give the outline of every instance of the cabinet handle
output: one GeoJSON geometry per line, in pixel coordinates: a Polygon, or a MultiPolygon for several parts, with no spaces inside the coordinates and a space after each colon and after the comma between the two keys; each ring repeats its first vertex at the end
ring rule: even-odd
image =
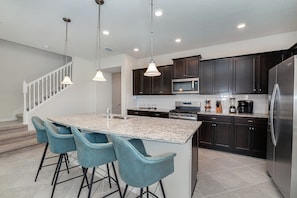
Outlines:
{"type": "Polygon", "coordinates": [[[138,115],[140,113],[138,112],[134,112],[134,114],[138,115]]]}
{"type": "Polygon", "coordinates": [[[142,94],[144,92],[139,92],[139,94],[142,94]]]}
{"type": "Polygon", "coordinates": [[[215,120],[217,119],[213,117],[210,119],[215,120]]]}
{"type": "Polygon", "coordinates": [[[212,124],[212,127],[216,127],[217,125],[216,124],[212,124]]]}
{"type": "Polygon", "coordinates": [[[160,114],[159,113],[155,113],[155,116],[160,116],[160,114]]]}
{"type": "Polygon", "coordinates": [[[253,120],[248,120],[249,123],[253,123],[253,120]]]}
{"type": "Polygon", "coordinates": [[[260,94],[262,90],[263,89],[259,89],[260,94]]]}

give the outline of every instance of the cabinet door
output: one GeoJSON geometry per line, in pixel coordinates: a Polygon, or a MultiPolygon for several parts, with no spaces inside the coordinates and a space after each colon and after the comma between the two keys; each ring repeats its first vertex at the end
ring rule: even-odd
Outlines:
{"type": "Polygon", "coordinates": [[[190,58],[185,58],[185,77],[187,78],[198,77],[199,75],[199,58],[197,57],[188,57],[190,58]]]}
{"type": "Polygon", "coordinates": [[[263,53],[256,56],[256,63],[255,68],[256,78],[255,76],[256,84],[256,93],[263,94],[267,94],[268,92],[268,73],[269,69],[270,69],[281,62],[282,60],[282,52],[280,51],[277,52],[263,53]]]}
{"type": "Polygon", "coordinates": [[[234,58],[234,76],[233,93],[238,94],[246,94],[253,93],[256,91],[255,86],[255,61],[254,56],[247,56],[243,57],[238,57],[234,58]]]}
{"type": "Polygon", "coordinates": [[[208,122],[203,122],[200,128],[199,129],[199,146],[209,148],[213,148],[213,128],[212,123],[208,122]]]}
{"type": "Polygon", "coordinates": [[[250,126],[241,124],[236,124],[235,122],[234,129],[234,150],[244,152],[247,154],[249,153],[250,149],[251,140],[250,139],[250,126]]]}
{"type": "Polygon", "coordinates": [[[224,59],[220,59],[215,61],[213,75],[214,75],[213,80],[214,80],[213,89],[213,93],[216,94],[223,93],[227,93],[231,92],[232,82],[232,60],[231,58],[228,58],[224,59]]]}
{"type": "Polygon", "coordinates": [[[215,62],[216,61],[211,60],[209,61],[204,61],[200,63],[200,69],[199,74],[200,72],[199,85],[199,93],[202,94],[213,94],[213,76],[214,78],[213,70],[215,62]]]}
{"type": "Polygon", "coordinates": [[[151,77],[144,76],[145,69],[136,69],[138,70],[133,70],[133,95],[147,95],[151,94],[151,90],[152,82],[151,77]]]}
{"type": "Polygon", "coordinates": [[[267,134],[267,126],[265,125],[256,125],[251,128],[252,131],[251,132],[252,137],[251,138],[252,142],[251,143],[251,151],[255,157],[256,156],[264,157],[266,156],[267,134]]]}
{"type": "Polygon", "coordinates": [[[174,59],[173,61],[174,65],[173,63],[174,71],[174,78],[185,78],[185,63],[184,59],[174,59]]]}
{"type": "Polygon", "coordinates": [[[233,133],[233,123],[223,123],[217,122],[219,123],[212,123],[212,125],[214,128],[214,146],[219,149],[228,150],[232,149],[233,145],[232,139],[233,133]]]}
{"type": "Polygon", "coordinates": [[[162,66],[158,67],[158,69],[161,73],[161,76],[153,77],[152,80],[152,94],[161,95],[167,95],[171,94],[171,90],[172,84],[171,82],[172,78],[172,66],[162,66]]]}

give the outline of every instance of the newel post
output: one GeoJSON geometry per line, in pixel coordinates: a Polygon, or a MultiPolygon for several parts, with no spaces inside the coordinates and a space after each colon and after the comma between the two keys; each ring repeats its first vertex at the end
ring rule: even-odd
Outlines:
{"type": "Polygon", "coordinates": [[[26,102],[27,96],[26,98],[28,91],[28,87],[26,81],[23,81],[23,103],[24,101],[23,106],[23,124],[28,124],[28,119],[27,104],[27,100],[26,102]]]}

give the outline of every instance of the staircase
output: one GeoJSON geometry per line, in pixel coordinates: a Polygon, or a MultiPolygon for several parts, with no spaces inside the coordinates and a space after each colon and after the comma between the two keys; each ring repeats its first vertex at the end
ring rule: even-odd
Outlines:
{"type": "Polygon", "coordinates": [[[23,112],[23,122],[24,124],[28,124],[30,117],[30,112],[34,111],[37,107],[46,102],[56,95],[57,94],[66,89],[66,88],[71,86],[72,85],[67,85],[61,84],[65,76],[70,76],[71,79],[72,75],[72,62],[70,62],[65,65],[33,81],[28,83],[24,81],[23,84],[23,94],[24,102],[23,107],[24,105],[23,112]]]}
{"type": "Polygon", "coordinates": [[[35,131],[28,131],[28,126],[23,124],[22,125],[22,120],[14,120],[16,121],[12,121],[0,122],[0,155],[4,155],[18,150],[30,148],[31,146],[35,146],[38,145],[36,138],[36,134],[35,131]]]}

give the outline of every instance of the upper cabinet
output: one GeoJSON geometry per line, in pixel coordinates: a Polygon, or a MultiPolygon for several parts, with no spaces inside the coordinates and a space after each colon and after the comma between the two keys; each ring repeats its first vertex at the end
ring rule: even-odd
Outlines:
{"type": "Polygon", "coordinates": [[[133,70],[133,95],[150,95],[151,93],[151,89],[152,81],[151,77],[144,76],[146,69],[135,69],[137,70],[133,70]]]}
{"type": "Polygon", "coordinates": [[[239,94],[249,94],[254,93],[255,89],[255,57],[253,56],[245,56],[241,57],[237,57],[233,59],[233,66],[234,70],[233,77],[234,81],[233,82],[233,89],[232,93],[239,94]]]}
{"type": "Polygon", "coordinates": [[[172,65],[167,65],[169,66],[162,66],[158,67],[158,69],[161,73],[161,75],[157,77],[152,77],[152,94],[161,95],[167,95],[171,94],[172,84],[171,82],[173,74],[173,69],[172,65]]]}
{"type": "Polygon", "coordinates": [[[257,54],[226,58],[217,59],[201,61],[199,68],[200,68],[199,72],[200,94],[218,94],[222,93],[245,94],[268,94],[268,73],[269,69],[281,62],[285,57],[284,51],[277,51],[275,52],[270,52],[257,54]]]}
{"type": "Polygon", "coordinates": [[[156,77],[150,77],[144,76],[144,72],[146,71],[146,68],[133,70],[133,95],[167,95],[171,94],[171,82],[173,73],[173,69],[172,65],[168,65],[166,66],[159,66],[158,69],[161,73],[161,75],[156,77]]]}
{"type": "Polygon", "coordinates": [[[199,77],[199,69],[200,55],[197,56],[189,57],[174,59],[173,60],[173,78],[177,79],[184,78],[190,78],[199,77]]]}
{"type": "Polygon", "coordinates": [[[212,94],[227,93],[231,92],[232,85],[231,87],[232,79],[231,77],[232,73],[232,59],[228,58],[227,58],[222,59],[210,60],[205,61],[201,61],[199,69],[199,81],[200,85],[199,90],[200,94],[212,94]]]}

